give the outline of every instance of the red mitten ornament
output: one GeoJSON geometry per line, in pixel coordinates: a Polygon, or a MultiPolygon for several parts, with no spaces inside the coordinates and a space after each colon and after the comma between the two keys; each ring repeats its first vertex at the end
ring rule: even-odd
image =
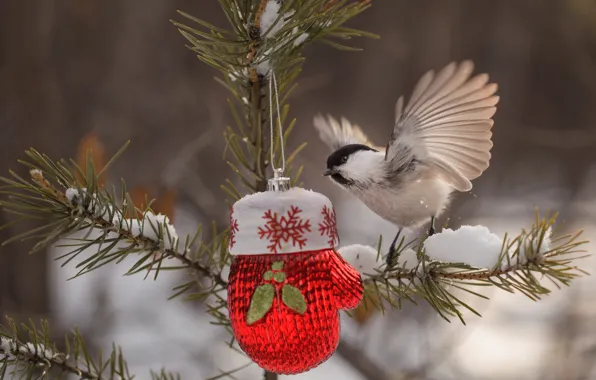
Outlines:
{"type": "MultiPolygon", "coordinates": [[[[300,188],[285,189],[286,183],[281,186],[271,186],[269,191],[246,196],[234,204],[230,219],[230,252],[233,256],[229,278],[228,293],[229,316],[235,337],[243,351],[262,368],[268,371],[283,374],[294,374],[307,371],[328,359],[336,349],[340,334],[339,309],[354,309],[362,300],[363,290],[360,274],[333,249],[339,244],[334,209],[329,199],[322,194],[300,188]]],[[[271,181],[282,181],[288,178],[277,178],[271,181]]]]}

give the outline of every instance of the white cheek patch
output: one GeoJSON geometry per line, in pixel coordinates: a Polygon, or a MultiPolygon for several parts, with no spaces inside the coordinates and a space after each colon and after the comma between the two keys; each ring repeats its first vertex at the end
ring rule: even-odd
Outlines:
{"type": "Polygon", "coordinates": [[[384,166],[382,162],[384,156],[381,153],[372,151],[357,151],[349,157],[348,162],[340,166],[339,169],[341,173],[344,177],[357,183],[364,183],[373,182],[385,176],[383,170],[384,166]]]}

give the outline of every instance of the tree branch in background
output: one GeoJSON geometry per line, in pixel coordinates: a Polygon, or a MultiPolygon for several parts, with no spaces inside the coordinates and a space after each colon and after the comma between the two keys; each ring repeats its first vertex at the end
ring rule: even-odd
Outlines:
{"type": "Polygon", "coordinates": [[[343,357],[348,363],[354,369],[366,379],[375,380],[390,380],[392,377],[380,368],[377,364],[364,354],[360,348],[357,348],[343,340],[339,342],[337,349],[337,353],[343,357]]]}

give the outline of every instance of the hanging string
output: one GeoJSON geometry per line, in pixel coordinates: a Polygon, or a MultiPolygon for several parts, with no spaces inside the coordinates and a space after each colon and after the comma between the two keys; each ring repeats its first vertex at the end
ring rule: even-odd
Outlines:
{"type": "Polygon", "coordinates": [[[281,120],[280,104],[279,100],[278,87],[275,73],[272,68],[270,71],[269,90],[270,125],[270,134],[271,138],[270,145],[270,161],[275,177],[281,177],[285,170],[285,160],[284,143],[283,130],[281,120]],[[273,103],[273,90],[275,93],[275,101],[277,113],[277,121],[279,129],[279,139],[281,146],[282,165],[280,169],[275,167],[274,138],[274,132],[273,103]]]}

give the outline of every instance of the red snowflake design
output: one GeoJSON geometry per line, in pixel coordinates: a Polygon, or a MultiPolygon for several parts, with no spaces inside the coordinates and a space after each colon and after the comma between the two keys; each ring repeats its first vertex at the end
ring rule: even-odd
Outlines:
{"type": "Polygon", "coordinates": [[[297,215],[303,211],[299,207],[291,206],[286,215],[279,218],[277,212],[273,213],[269,210],[265,212],[262,218],[267,221],[264,227],[258,227],[258,232],[261,239],[266,238],[271,244],[266,247],[273,253],[278,253],[277,251],[282,248],[281,242],[287,242],[291,240],[293,246],[297,245],[301,250],[306,243],[307,239],[303,236],[305,232],[311,232],[310,220],[304,220],[297,215]]]}
{"type": "Polygon", "coordinates": [[[230,235],[229,248],[232,248],[235,244],[236,243],[235,236],[239,229],[238,228],[238,224],[237,220],[233,216],[233,208],[230,213],[230,222],[229,233],[230,235]]]}
{"type": "Polygon", "coordinates": [[[324,217],[323,221],[319,225],[319,231],[322,237],[325,235],[329,237],[328,243],[333,247],[339,244],[339,240],[336,223],[336,215],[334,210],[332,207],[330,208],[325,205],[321,212],[324,217]]]}

